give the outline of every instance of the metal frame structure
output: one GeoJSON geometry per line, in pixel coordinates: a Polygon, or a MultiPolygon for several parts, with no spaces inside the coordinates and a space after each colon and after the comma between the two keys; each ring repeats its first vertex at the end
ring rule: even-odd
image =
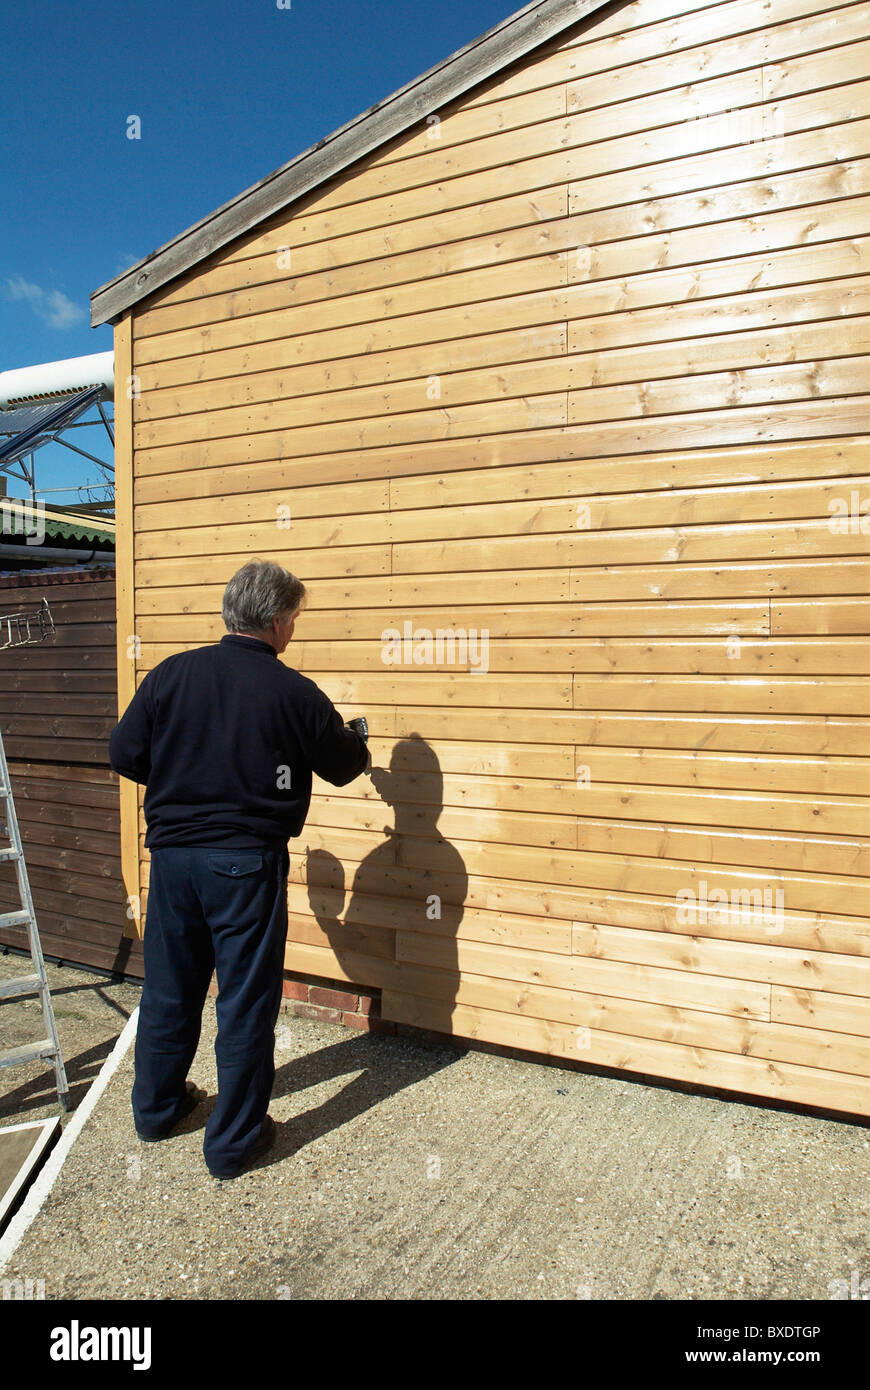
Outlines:
{"type": "MultiPolygon", "coordinates": [[[[75,491],[79,494],[114,489],[114,463],[108,463],[63,437],[67,430],[104,426],[113,450],[114,446],[113,419],[108,418],[104,405],[105,389],[95,386],[74,396],[56,397],[41,401],[27,401],[0,412],[0,471],[25,482],[30,489],[31,503],[35,505],[37,495],[35,453],[50,442],[60,444],[95,463],[102,472],[105,482],[72,489],[50,489],[46,491],[75,491]],[[100,419],[84,420],[78,418],[94,406],[99,412],[100,419]]],[[[82,501],[92,500],[83,496],[82,501]]]]}

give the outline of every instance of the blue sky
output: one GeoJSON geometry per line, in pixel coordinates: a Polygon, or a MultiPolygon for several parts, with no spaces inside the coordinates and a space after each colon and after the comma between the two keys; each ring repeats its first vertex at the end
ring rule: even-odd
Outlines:
{"type": "MultiPolygon", "coordinates": [[[[0,91],[0,371],[112,349],[112,327],[90,328],[89,296],[95,289],[340,126],[521,8],[523,0],[447,0],[433,5],[414,0],[288,0],[250,0],[150,0],[146,6],[122,0],[8,0],[0,9],[0,50],[5,58],[0,91]],[[130,115],[141,117],[141,140],[126,138],[130,115]]],[[[55,444],[36,454],[38,489],[76,487],[99,476],[96,466],[55,444]]],[[[111,457],[103,426],[73,432],[72,440],[103,458],[111,457]]],[[[70,503],[81,499],[72,492],[48,494],[47,500],[70,503]]],[[[25,487],[10,479],[9,494],[23,497],[25,487]]]]}

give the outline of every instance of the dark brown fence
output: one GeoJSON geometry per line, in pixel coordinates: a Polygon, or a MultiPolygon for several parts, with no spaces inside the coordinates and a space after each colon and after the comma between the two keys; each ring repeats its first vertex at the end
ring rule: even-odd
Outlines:
{"type": "MultiPolygon", "coordinates": [[[[144,978],[141,942],[127,936],[126,896],[121,875],[118,778],[108,765],[108,736],[117,719],[114,568],[57,570],[39,574],[0,576],[0,615],[34,607],[47,598],[56,629],[56,636],[42,645],[0,650],[0,720],[44,954],[51,958],[144,978]]],[[[13,866],[0,864],[0,913],[19,906],[13,866]]],[[[0,928],[0,944],[26,948],[25,932],[15,928],[0,928]]]]}

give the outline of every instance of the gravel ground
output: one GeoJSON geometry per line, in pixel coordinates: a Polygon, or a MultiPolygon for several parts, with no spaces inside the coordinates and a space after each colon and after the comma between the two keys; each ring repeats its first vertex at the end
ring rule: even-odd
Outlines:
{"type": "MultiPolygon", "coordinates": [[[[145,1145],[136,1138],[131,1112],[132,1046],[81,1133],[48,1199],[2,1275],[45,1282],[45,1299],[505,1299],[830,1300],[836,1285],[869,1279],[868,1192],[870,1133],[865,1123],[840,1122],[451,1047],[371,1034],[282,1013],[277,1031],[276,1080],[270,1111],[280,1131],[276,1148],[252,1171],[223,1185],[210,1176],[202,1158],[202,1132],[216,1092],[214,1000],[208,999],[191,1078],[210,1095],[169,1140],[145,1145]]],[[[49,967],[65,1056],[76,1103],[93,1080],[139,997],[139,988],[68,968],[49,967]]],[[[58,1114],[52,1074],[35,1065],[0,1072],[0,1124],[58,1114]]],[[[3,1005],[5,1046],[32,1036],[40,1021],[38,1002],[3,1005]]],[[[22,972],[22,958],[0,955],[0,979],[22,972]]]]}

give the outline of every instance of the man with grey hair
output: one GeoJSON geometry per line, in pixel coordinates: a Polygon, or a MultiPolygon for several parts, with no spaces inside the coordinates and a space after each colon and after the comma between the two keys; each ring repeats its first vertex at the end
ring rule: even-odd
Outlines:
{"type": "Polygon", "coordinates": [[[307,593],[301,581],[277,564],[256,560],[244,565],[227,583],[221,611],[227,632],[218,643],[169,656],[147,673],[109,740],[110,764],[118,774],[145,785],[144,810],[151,863],[143,948],[145,971],[135,1050],[135,1080],[131,1098],[137,1134],[146,1142],[165,1138],[204,1096],[185,1081],[200,1038],[202,1010],[213,970],[218,970],[217,1037],[218,1100],[206,1127],[202,1151],[211,1174],[221,1179],[236,1176],[270,1148],[277,1132],[267,1109],[274,1079],[274,1030],[280,1005],[287,920],[288,838],[300,835],[309,809],[313,772],[336,787],[346,785],[370,766],[364,720],[345,725],[331,701],[313,681],[276,659],[287,647],[307,593]]]}

